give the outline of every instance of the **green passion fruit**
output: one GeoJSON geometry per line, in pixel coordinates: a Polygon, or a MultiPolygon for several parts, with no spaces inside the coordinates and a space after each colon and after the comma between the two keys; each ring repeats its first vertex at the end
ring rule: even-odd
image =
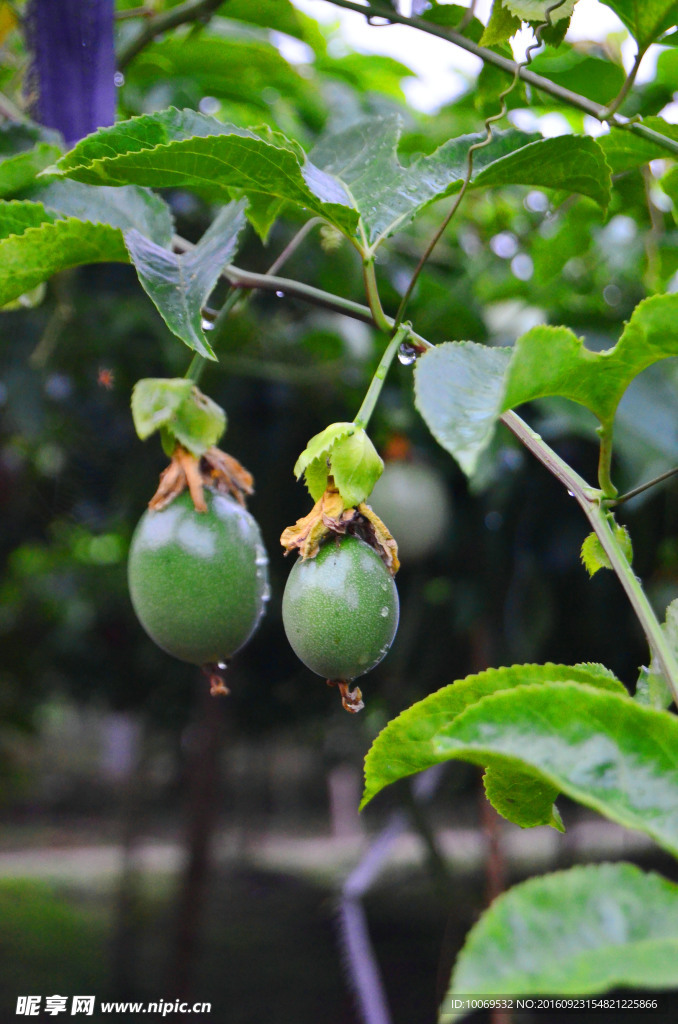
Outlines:
{"type": "Polygon", "coordinates": [[[378,553],[362,540],[350,535],[326,540],[315,557],[297,560],[291,571],[284,592],[282,610],[284,627],[291,646],[302,662],[311,670],[331,682],[349,681],[373,669],[388,652],[396,632],[399,618],[399,600],[394,580],[378,553]]]}
{"type": "Polygon", "coordinates": [[[128,562],[129,589],[134,610],[145,631],[158,646],[178,659],[201,665],[224,663],[247,642],[257,627],[269,595],[266,552],[257,523],[248,511],[231,498],[205,489],[207,512],[196,512],[189,492],[182,493],[161,511],[147,511],[140,520],[132,538],[128,562]]]}

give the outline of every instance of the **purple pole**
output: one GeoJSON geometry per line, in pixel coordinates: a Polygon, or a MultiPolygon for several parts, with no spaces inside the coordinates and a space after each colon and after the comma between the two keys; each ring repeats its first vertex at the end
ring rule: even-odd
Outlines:
{"type": "Polygon", "coordinates": [[[30,0],[27,17],[29,44],[33,57],[28,87],[34,96],[34,117],[43,125],[60,131],[69,146],[96,129],[114,123],[116,109],[114,31],[114,0],[30,0]]]}

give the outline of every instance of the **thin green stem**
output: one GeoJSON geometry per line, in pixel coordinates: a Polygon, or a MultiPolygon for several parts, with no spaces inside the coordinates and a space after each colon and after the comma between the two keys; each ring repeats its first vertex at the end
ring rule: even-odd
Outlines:
{"type": "Polygon", "coordinates": [[[400,346],[410,333],[409,325],[400,325],[385,350],[374,374],[358,413],[354,419],[355,426],[366,428],[376,405],[386,377],[396,354],[400,346]]]}
{"type": "Polygon", "coordinates": [[[615,498],[618,492],[611,479],[611,464],[613,443],[613,424],[610,422],[599,427],[597,431],[600,441],[598,472],[598,480],[600,489],[605,499],[611,499],[615,498]]]}
{"type": "Polygon", "coordinates": [[[634,83],[641,63],[646,51],[639,49],[635,58],[634,63],[621,88],[618,94],[608,106],[606,112],[606,119],[615,114],[623,103],[631,89],[634,83]]]}
{"type": "Polygon", "coordinates": [[[536,458],[560,480],[570,493],[578,502],[600,542],[626,594],[643,629],[650,649],[657,661],[678,704],[678,663],[669,645],[659,622],[643,590],[619,544],[609,520],[607,511],[603,508],[604,498],[602,491],[593,488],[553,451],[516,413],[509,411],[501,417],[502,421],[536,458]]]}
{"type": "Polygon", "coordinates": [[[390,333],[393,322],[388,319],[382,307],[377,284],[374,261],[374,256],[366,257],[363,258],[363,276],[366,294],[373,321],[378,328],[385,333],[390,333]]]}
{"type": "Polygon", "coordinates": [[[649,489],[673,477],[678,474],[678,467],[674,467],[652,479],[618,497],[611,499],[605,503],[607,507],[615,507],[643,493],[649,489]]]}

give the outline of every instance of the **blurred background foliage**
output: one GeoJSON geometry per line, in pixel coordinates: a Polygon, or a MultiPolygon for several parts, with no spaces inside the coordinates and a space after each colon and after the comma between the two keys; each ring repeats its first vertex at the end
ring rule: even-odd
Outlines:
{"type": "MultiPolygon", "coordinates": [[[[200,386],[229,412],[224,447],[253,471],[257,491],[250,504],[268,545],[273,596],[260,631],[232,668],[231,697],[219,708],[224,744],[216,814],[221,824],[274,822],[283,830],[327,829],[329,771],[348,764],[356,780],[370,740],[390,717],[426,693],[487,665],[534,661],[602,661],[631,684],[646,656],[641,634],[612,574],[588,580],[578,558],[587,525],[557,483],[501,432],[472,487],[430,437],[412,405],[412,366],[395,365],[372,423],[374,441],[405,477],[394,518],[408,495],[450,510],[422,546],[414,513],[398,519],[405,558],[398,582],[403,610],[399,633],[389,657],[363,683],[367,712],[349,721],[333,692],[295,660],[284,638],[279,605],[289,566],[277,541],[283,528],[309,510],[308,496],[291,471],[308,438],[329,423],[355,415],[384,343],[366,325],[285,297],[261,293],[241,303],[213,343],[220,363],[208,367],[200,386]]],[[[2,311],[0,322],[0,794],[7,823],[6,850],[30,841],[38,827],[54,842],[120,840],[123,835],[183,836],[182,800],[191,799],[190,757],[204,712],[200,673],[155,649],[135,620],[127,593],[125,563],[129,539],[165,463],[158,443],[137,441],[129,412],[130,389],[140,377],[184,375],[189,355],[165,327],[128,266],[103,265],[62,273],[24,308],[2,311]]],[[[536,322],[567,324],[597,349],[610,347],[639,299],[678,286],[677,233],[668,164],[661,160],[617,174],[607,217],[589,200],[508,188],[469,195],[421,277],[407,312],[416,329],[434,343],[452,338],[507,345],[536,322]]],[[[403,120],[402,162],[454,136],[479,129],[506,80],[489,68],[434,114],[407,107],[402,88],[412,71],[392,58],[348,52],[335,26],[318,23],[285,0],[227,0],[211,18],[168,32],[122,63],[117,82],[120,117],[176,106],[195,108],[237,125],[279,128],[309,149],[326,129],[373,114],[398,112],[403,120]]],[[[678,456],[675,361],[669,360],[640,376],[621,405],[614,478],[622,491],[673,466],[678,456]]],[[[373,921],[396,988],[402,959],[425,961],[419,994],[399,1003],[402,1021],[427,1021],[435,1001],[430,976],[446,923],[425,879],[411,875],[406,895],[390,889],[373,921]],[[410,931],[396,952],[386,950],[399,929],[410,931]]],[[[671,483],[624,507],[621,517],[633,534],[636,566],[660,612],[678,593],[678,485],[671,483]]],[[[617,37],[546,50],[533,64],[541,74],[603,102],[616,95],[624,78],[617,37]]],[[[360,265],[347,243],[334,246],[317,227],[285,265],[285,275],[364,302],[360,265]]],[[[594,424],[584,409],[550,399],[525,410],[526,417],[582,475],[593,479],[597,458],[594,424]]],[[[443,201],[382,248],[377,269],[384,307],[393,313],[421,252],[444,213],[443,201]]],[[[19,25],[9,20],[0,40],[0,160],[13,111],[27,110],[25,45],[19,25]]],[[[659,52],[654,78],[631,92],[624,112],[650,114],[663,109],[678,88],[678,52],[669,44],[659,52]]],[[[476,771],[456,766],[432,812],[441,823],[476,822],[476,771]]],[[[511,96],[513,123],[533,128],[558,115],[562,130],[583,128],[582,116],[521,86],[511,96]]],[[[291,211],[278,220],[265,245],[250,230],[235,262],[263,273],[304,222],[291,211]]],[[[325,1021],[351,1021],[353,1012],[337,978],[327,923],[326,965],[315,988],[325,1021]]],[[[215,214],[199,197],[167,192],[179,234],[196,241],[215,214]]],[[[40,927],[10,914],[18,936],[44,935],[66,906],[39,885],[31,898],[40,927]]],[[[243,866],[230,896],[215,888],[228,918],[237,902],[252,908],[271,881],[243,866]]],[[[135,925],[148,953],[168,911],[163,885],[146,896],[151,932],[135,925]]],[[[254,934],[288,937],[295,919],[288,906],[266,912],[254,934]]],[[[313,917],[321,897],[287,876],[287,899],[313,917]]],[[[233,1001],[229,1024],[264,1018],[253,991],[233,1001]]],[[[111,930],[99,898],[82,908],[97,945],[111,930]]],[[[117,52],[130,56],[139,18],[117,20],[117,52]]],[[[365,815],[370,829],[406,796],[398,789],[365,815]]],[[[308,980],[301,963],[314,945],[310,923],[290,977],[308,980]]],[[[18,882],[0,886],[0,903],[26,904],[18,882]]],[[[224,937],[209,962],[246,955],[224,937]]],[[[121,969],[116,996],[144,987],[121,969]]],[[[457,20],[465,10],[449,5],[430,14],[457,20]]],[[[159,0],[149,5],[156,15],[177,5],[159,0]]],[[[374,504],[389,523],[388,494],[374,504]]],[[[28,939],[23,960],[40,962],[28,939]]],[[[81,959],[75,932],[70,962],[81,959]]],[[[139,5],[121,0],[119,16],[139,5]]],[[[67,926],[56,927],[68,950],[67,926]]],[[[482,877],[473,898],[482,901],[482,877]]]]}

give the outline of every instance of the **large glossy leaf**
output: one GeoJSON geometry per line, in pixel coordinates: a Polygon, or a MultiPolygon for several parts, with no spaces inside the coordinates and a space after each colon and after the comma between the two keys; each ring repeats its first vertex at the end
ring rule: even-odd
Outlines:
{"type": "Polygon", "coordinates": [[[644,873],[635,865],[622,863],[580,866],[523,882],[496,899],[469,933],[454,970],[449,990],[441,1008],[440,1024],[447,1024],[465,1015],[454,1007],[454,997],[500,994],[511,996],[583,996],[619,988],[663,989],[678,986],[678,886],[654,873],[644,873]]]}
{"type": "Polygon", "coordinates": [[[12,202],[0,205],[0,307],[34,288],[58,271],[71,267],[92,263],[114,261],[127,262],[128,258],[121,231],[106,224],[95,224],[72,218],[61,218],[38,203],[26,202],[12,202]]]}
{"type": "Polygon", "coordinates": [[[101,130],[83,140],[57,163],[55,172],[91,184],[121,185],[130,183],[154,187],[173,186],[207,190],[216,199],[227,203],[235,193],[260,194],[292,202],[320,214],[348,233],[353,232],[358,217],[343,186],[306,159],[302,150],[279,133],[266,131],[262,134],[222,123],[208,116],[189,110],[180,111],[172,108],[157,114],[144,115],[101,130]]]}
{"type": "Polygon", "coordinates": [[[535,327],[517,340],[507,375],[503,409],[511,409],[535,398],[551,395],[560,395],[587,407],[604,423],[611,422],[623,393],[634,378],[648,366],[670,356],[678,355],[678,294],[652,296],[637,306],[615,346],[602,352],[590,351],[568,328],[544,326],[535,327]]]}
{"type": "Polygon", "coordinates": [[[438,763],[445,758],[434,745],[437,737],[442,729],[468,708],[489,695],[501,691],[538,683],[544,684],[556,681],[566,681],[600,687],[624,697],[627,693],[622,684],[603,666],[591,664],[569,666],[548,664],[542,665],[521,665],[487,670],[455,682],[419,701],[390,722],[374,741],[365,761],[365,790],[361,806],[363,806],[388,784],[438,763]]]}
{"type": "Polygon", "coordinates": [[[238,236],[245,224],[244,201],[225,206],[197,245],[189,252],[178,254],[160,246],[133,229],[125,233],[126,245],[142,285],[172,332],[192,349],[207,358],[217,359],[202,329],[202,311],[225,265],[230,262],[237,248],[238,236]]]}
{"type": "MultiPolygon", "coordinates": [[[[360,214],[366,242],[372,248],[432,201],[459,190],[467,173],[468,148],[484,139],[483,135],[471,135],[449,140],[433,153],[403,167],[396,157],[401,124],[397,116],[361,122],[339,133],[328,136],[310,153],[314,163],[344,184],[360,214]]],[[[497,133],[489,145],[474,153],[473,187],[503,186],[516,184],[549,187],[586,194],[605,206],[609,200],[610,174],[602,153],[594,139],[572,136],[544,140],[513,130],[497,133]]]]}
{"type": "Polygon", "coordinates": [[[506,348],[491,348],[470,342],[447,342],[424,353],[417,361],[415,372],[415,403],[434,437],[457,461],[466,474],[472,475],[481,454],[490,443],[501,408],[505,385],[504,380],[511,356],[511,350],[506,348]]]}
{"type": "Polygon", "coordinates": [[[671,853],[678,854],[678,717],[645,707],[624,696],[568,682],[548,682],[538,686],[523,686],[486,697],[447,724],[441,724],[431,741],[432,752],[440,758],[466,760],[497,771],[534,771],[535,777],[623,826],[643,831],[671,853]]]}
{"type": "Polygon", "coordinates": [[[123,231],[134,228],[159,245],[166,246],[170,244],[174,230],[173,220],[169,207],[160,196],[146,189],[131,185],[118,188],[103,186],[96,187],[72,180],[64,179],[37,186],[29,191],[30,198],[41,203],[47,208],[71,217],[119,228],[123,231]]]}
{"type": "Polygon", "coordinates": [[[605,4],[612,8],[637,42],[640,50],[644,50],[665,31],[675,25],[678,21],[678,3],[674,0],[604,0],[605,4]]]}

